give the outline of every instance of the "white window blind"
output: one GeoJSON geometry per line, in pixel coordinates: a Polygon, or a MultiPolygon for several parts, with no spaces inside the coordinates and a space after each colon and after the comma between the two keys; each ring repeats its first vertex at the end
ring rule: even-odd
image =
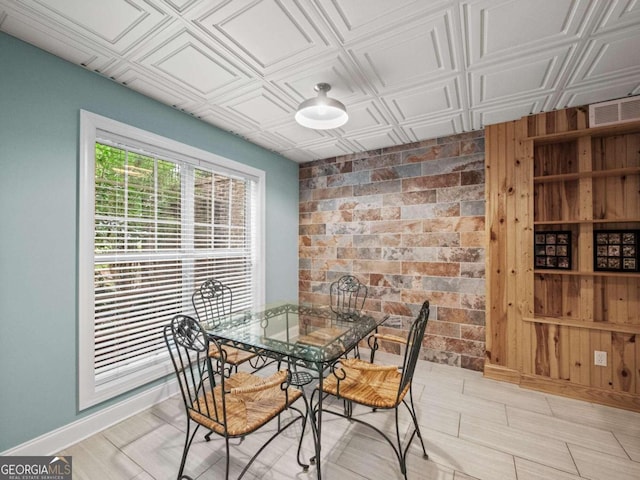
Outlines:
{"type": "Polygon", "coordinates": [[[178,150],[144,143],[150,139],[148,133],[141,139],[132,134],[129,139],[121,133],[96,128],[92,156],[88,145],[83,150],[92,157],[88,165],[93,175],[81,174],[93,196],[91,212],[92,236],[80,243],[91,242],[92,291],[82,301],[92,301],[81,312],[80,325],[85,327],[84,341],[92,341],[92,348],[81,350],[81,371],[83,362],[91,361],[91,374],[81,372],[81,405],[87,406],[148,382],[168,372],[168,358],[162,328],[178,313],[192,314],[191,296],[196,286],[208,278],[217,278],[233,289],[234,309],[246,308],[257,303],[260,297],[260,241],[256,234],[260,229],[260,177],[231,171],[228,166],[194,160],[178,150]],[[86,334],[86,330],[92,330],[91,338],[86,334]]]}

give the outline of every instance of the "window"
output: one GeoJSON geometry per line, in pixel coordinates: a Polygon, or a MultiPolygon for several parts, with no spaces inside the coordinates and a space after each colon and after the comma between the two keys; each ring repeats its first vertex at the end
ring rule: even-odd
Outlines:
{"type": "Polygon", "coordinates": [[[162,329],[174,315],[180,313],[192,314],[191,295],[195,287],[207,278],[214,277],[229,285],[234,291],[234,309],[264,303],[262,237],[264,172],[85,111],[81,115],[79,277],[79,357],[80,409],[85,408],[149,382],[171,372],[162,329]]]}

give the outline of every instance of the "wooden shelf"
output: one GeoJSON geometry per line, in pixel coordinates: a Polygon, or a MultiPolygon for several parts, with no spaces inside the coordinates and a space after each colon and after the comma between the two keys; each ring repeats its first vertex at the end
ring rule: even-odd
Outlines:
{"type": "Polygon", "coordinates": [[[582,276],[614,277],[623,278],[640,278],[640,272],[627,272],[605,271],[582,271],[572,270],[550,269],[534,269],[533,274],[548,275],[582,276]]]}
{"type": "Polygon", "coordinates": [[[621,135],[631,133],[637,133],[640,129],[640,121],[634,121],[622,124],[583,129],[564,132],[547,134],[538,136],[527,137],[527,139],[533,141],[534,145],[541,145],[575,140],[581,137],[597,137],[617,135],[621,135]]]}
{"type": "Polygon", "coordinates": [[[630,167],[625,168],[602,170],[597,170],[585,172],[580,172],[561,174],[534,176],[534,183],[542,183],[559,182],[575,180],[586,178],[599,178],[620,176],[640,174],[640,167],[630,167]]]}
{"type": "Polygon", "coordinates": [[[607,331],[631,334],[640,334],[640,325],[626,324],[619,324],[608,322],[602,322],[588,321],[564,317],[523,317],[523,321],[531,323],[538,323],[589,329],[590,330],[607,331]]]}
{"type": "Polygon", "coordinates": [[[566,220],[543,220],[533,221],[534,225],[561,225],[565,224],[569,225],[590,224],[598,224],[621,223],[640,223],[640,219],[636,218],[625,218],[623,219],[598,219],[566,220]]]}

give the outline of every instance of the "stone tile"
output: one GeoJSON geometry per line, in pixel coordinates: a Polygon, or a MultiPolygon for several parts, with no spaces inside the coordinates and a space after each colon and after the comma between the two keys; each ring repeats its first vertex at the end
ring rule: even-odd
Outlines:
{"type": "Polygon", "coordinates": [[[422,170],[419,164],[409,164],[403,165],[389,166],[371,171],[371,182],[383,181],[402,178],[416,177],[422,175],[422,170]]]}
{"type": "Polygon", "coordinates": [[[412,192],[433,189],[441,189],[460,186],[460,173],[447,173],[447,174],[424,176],[402,180],[402,192],[412,192]]]}
{"type": "Polygon", "coordinates": [[[460,143],[453,138],[451,143],[445,143],[405,152],[403,152],[403,163],[415,163],[440,159],[446,158],[457,157],[460,155],[460,143]]]}
{"type": "Polygon", "coordinates": [[[479,184],[484,185],[485,181],[485,177],[484,170],[471,170],[467,171],[461,172],[461,185],[472,185],[479,184]]]}
{"type": "Polygon", "coordinates": [[[361,158],[353,161],[353,171],[366,170],[372,170],[388,166],[400,165],[402,162],[402,155],[398,152],[393,153],[387,153],[379,155],[370,155],[365,158],[361,158]]]}
{"type": "Polygon", "coordinates": [[[347,173],[342,173],[334,175],[327,177],[326,182],[326,187],[337,187],[349,185],[356,185],[367,184],[372,181],[371,175],[369,171],[361,171],[357,172],[347,173]]]}
{"type": "Polygon", "coordinates": [[[479,185],[466,185],[455,187],[457,186],[449,186],[449,188],[439,188],[437,195],[437,202],[470,201],[481,201],[485,199],[484,184],[479,185]]]}
{"type": "Polygon", "coordinates": [[[485,312],[477,310],[469,310],[460,308],[456,309],[454,308],[438,307],[438,320],[443,321],[473,325],[485,325],[485,312]]]}
{"type": "Polygon", "coordinates": [[[434,161],[426,161],[421,163],[422,175],[426,176],[440,174],[458,172],[484,170],[484,155],[477,155],[475,156],[457,157],[434,161]]]}
{"type": "Polygon", "coordinates": [[[460,324],[451,323],[434,320],[429,320],[428,324],[426,328],[426,333],[430,335],[440,336],[444,336],[456,338],[461,338],[461,328],[460,324]]]}
{"type": "Polygon", "coordinates": [[[436,202],[437,191],[434,188],[429,190],[424,190],[413,192],[409,192],[393,194],[387,194],[383,196],[384,205],[402,206],[413,205],[422,205],[436,202]]]}
{"type": "Polygon", "coordinates": [[[402,245],[409,247],[425,247],[434,246],[445,247],[460,246],[460,235],[455,232],[446,233],[440,232],[436,233],[430,232],[415,234],[406,234],[402,236],[402,245]]]}
{"type": "Polygon", "coordinates": [[[361,185],[355,185],[353,188],[353,192],[354,196],[368,195],[377,194],[385,194],[398,192],[402,191],[402,180],[390,180],[388,181],[382,181],[374,183],[365,184],[361,185]]]}
{"type": "Polygon", "coordinates": [[[459,325],[460,329],[460,338],[468,340],[472,340],[478,342],[484,342],[486,335],[485,326],[467,325],[459,325]]]}
{"type": "Polygon", "coordinates": [[[402,219],[412,219],[416,218],[418,219],[440,217],[456,217],[460,216],[460,204],[456,202],[457,203],[438,203],[423,205],[411,205],[400,207],[402,219]]]}
{"type": "Polygon", "coordinates": [[[458,368],[461,367],[461,355],[451,352],[430,349],[430,348],[423,347],[420,354],[419,358],[436,364],[440,364],[458,368]]]}
{"type": "MultiPolygon", "coordinates": [[[[484,295],[460,294],[460,307],[465,308],[471,310],[480,310],[484,311],[486,307],[486,298],[484,295]]],[[[443,304],[443,306],[449,306],[444,304],[443,304]]]]}
{"type": "Polygon", "coordinates": [[[465,263],[461,264],[460,273],[461,277],[475,278],[484,279],[485,277],[485,263],[483,262],[481,263],[465,263]]]}
{"type": "Polygon", "coordinates": [[[480,357],[470,356],[471,355],[462,354],[460,364],[463,369],[473,370],[475,371],[482,372],[484,368],[484,356],[480,357]]]}
{"type": "Polygon", "coordinates": [[[460,202],[460,216],[485,216],[485,208],[486,202],[483,200],[477,200],[475,201],[470,201],[460,202]]]}
{"type": "Polygon", "coordinates": [[[442,261],[462,263],[477,262],[484,262],[485,258],[485,251],[483,248],[467,247],[458,247],[454,248],[445,248],[439,249],[438,259],[442,261]]]}

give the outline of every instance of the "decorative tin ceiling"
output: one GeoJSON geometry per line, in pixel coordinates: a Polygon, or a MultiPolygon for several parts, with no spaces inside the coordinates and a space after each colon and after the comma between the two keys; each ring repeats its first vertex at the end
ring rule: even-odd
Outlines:
{"type": "Polygon", "coordinates": [[[233,0],[0,0],[0,30],[120,83],[300,163],[473,130],[533,113],[640,94],[640,2],[633,0],[233,0]],[[294,115],[300,101],[315,96],[313,86],[321,81],[333,85],[329,95],[346,104],[351,119],[342,129],[313,131],[295,124],[294,115]]]}

